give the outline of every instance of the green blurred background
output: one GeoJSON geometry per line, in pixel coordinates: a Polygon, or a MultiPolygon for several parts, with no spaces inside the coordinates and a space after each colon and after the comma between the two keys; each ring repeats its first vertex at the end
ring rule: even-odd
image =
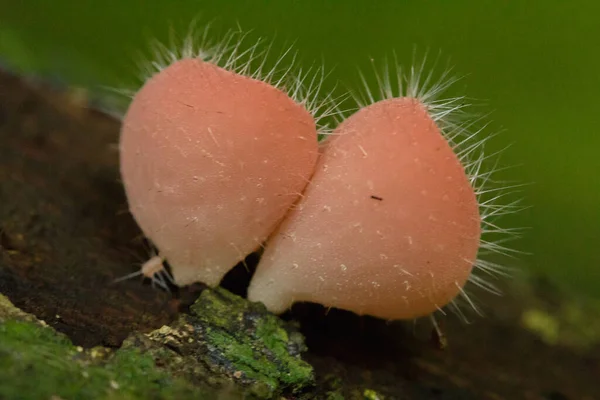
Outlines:
{"type": "Polygon", "coordinates": [[[449,57],[457,75],[467,75],[454,87],[454,93],[463,93],[485,103],[484,111],[492,111],[490,132],[503,130],[492,142],[492,151],[513,144],[504,154],[502,164],[519,166],[503,173],[502,178],[532,183],[523,190],[524,203],[533,207],[521,213],[504,219],[503,225],[530,227],[525,237],[514,243],[514,247],[530,253],[510,262],[529,270],[543,273],[558,285],[600,299],[600,178],[598,115],[600,84],[600,1],[565,1],[393,1],[239,0],[235,1],[63,0],[0,0],[0,59],[8,66],[21,72],[60,80],[67,84],[88,87],[94,91],[103,86],[117,86],[133,82],[137,73],[136,64],[140,52],[147,51],[149,39],[167,40],[170,27],[184,35],[192,18],[200,17],[200,22],[214,21],[215,35],[239,27],[252,31],[251,36],[274,39],[276,50],[294,42],[304,65],[322,62],[333,71],[324,84],[331,90],[338,80],[351,89],[359,87],[358,68],[369,71],[371,59],[382,60],[396,52],[400,64],[410,65],[414,46],[422,54],[428,49],[433,53],[442,52],[442,61],[449,57]]]}

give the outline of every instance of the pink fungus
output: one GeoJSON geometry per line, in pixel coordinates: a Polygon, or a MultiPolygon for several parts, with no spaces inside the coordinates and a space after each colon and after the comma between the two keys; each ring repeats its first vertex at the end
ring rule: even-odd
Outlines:
{"type": "Polygon", "coordinates": [[[159,250],[159,256],[170,264],[175,283],[180,286],[200,281],[214,287],[233,266],[260,246],[274,230],[306,185],[314,169],[318,154],[317,133],[313,115],[284,92],[262,81],[227,70],[199,59],[188,58],[174,62],[149,79],[135,95],[123,121],[120,146],[121,172],[131,212],[144,233],[159,250]]]}
{"type": "Polygon", "coordinates": [[[297,301],[307,301],[387,319],[410,319],[430,314],[451,302],[461,292],[475,264],[480,243],[481,221],[476,194],[461,162],[422,102],[410,97],[383,100],[362,108],[343,122],[326,141],[314,175],[301,200],[270,239],[249,289],[248,298],[253,301],[262,301],[272,312],[281,313],[297,301]]]}

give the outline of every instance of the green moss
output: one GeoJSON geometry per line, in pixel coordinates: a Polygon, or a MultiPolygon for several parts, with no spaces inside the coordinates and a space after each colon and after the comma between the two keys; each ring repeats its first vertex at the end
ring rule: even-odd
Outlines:
{"type": "Polygon", "coordinates": [[[197,317],[200,321],[208,323],[214,327],[229,329],[237,325],[243,316],[243,312],[248,308],[248,304],[246,300],[223,289],[219,288],[212,290],[204,290],[199,298],[190,309],[193,315],[197,317]]]}
{"type": "Polygon", "coordinates": [[[39,322],[35,317],[22,311],[14,306],[8,298],[1,294],[0,295],[0,322],[6,320],[10,319],[34,322],[39,322]]]}
{"type": "Polygon", "coordinates": [[[245,377],[264,382],[273,391],[277,390],[281,383],[285,386],[303,382],[312,378],[312,368],[296,359],[289,361],[286,356],[281,354],[277,355],[272,359],[266,355],[252,343],[252,340],[241,342],[234,337],[222,331],[216,330],[209,330],[207,334],[208,341],[217,347],[222,353],[224,357],[230,361],[236,370],[240,371],[245,377]]]}
{"type": "Polygon", "coordinates": [[[175,374],[198,384],[204,382],[218,387],[232,383],[243,389],[246,395],[256,398],[272,398],[284,393],[299,394],[314,385],[314,376],[312,367],[300,358],[300,353],[305,350],[303,338],[293,327],[266,311],[263,305],[249,302],[220,288],[205,290],[191,308],[191,315],[182,315],[178,321],[170,326],[165,326],[147,335],[137,335],[126,342],[125,347],[135,347],[153,355],[155,361],[175,374]]]}
{"type": "Polygon", "coordinates": [[[54,396],[69,400],[86,399],[162,399],[214,398],[214,396],[177,379],[173,379],[155,367],[153,359],[134,350],[118,351],[106,361],[94,359],[91,353],[73,346],[67,338],[50,329],[31,322],[8,320],[0,325],[0,368],[3,372],[0,376],[0,398],[18,400],[42,399],[46,400],[54,396]]]}
{"type": "MultiPolygon", "coordinates": [[[[268,312],[262,305],[251,303],[222,289],[205,290],[191,310],[191,315],[182,315],[172,326],[165,326],[147,335],[139,334],[128,339],[122,348],[115,352],[102,348],[86,350],[74,347],[69,340],[33,317],[18,310],[5,298],[0,295],[0,370],[5,371],[0,377],[0,399],[47,399],[54,395],[66,399],[158,399],[217,398],[216,389],[209,392],[199,389],[209,386],[231,388],[233,384],[241,388],[247,398],[270,399],[284,393],[300,393],[314,385],[313,368],[299,357],[304,348],[303,338],[294,328],[268,312]]],[[[230,394],[237,396],[239,390],[230,394]]]]}
{"type": "MultiPolygon", "coordinates": [[[[280,319],[267,312],[261,304],[253,304],[222,289],[218,289],[214,291],[205,291],[193,308],[193,312],[212,327],[206,332],[210,342],[219,348],[236,369],[243,372],[246,376],[263,381],[275,390],[281,385],[285,387],[304,386],[312,383],[313,377],[312,367],[300,359],[298,353],[292,354],[290,349],[293,345],[285,325],[280,319]]],[[[298,332],[293,332],[292,336],[298,337],[298,332]]]]}

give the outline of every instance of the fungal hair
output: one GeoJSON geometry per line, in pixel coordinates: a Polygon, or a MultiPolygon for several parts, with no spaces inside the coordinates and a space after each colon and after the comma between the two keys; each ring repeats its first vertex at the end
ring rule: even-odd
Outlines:
{"type": "Polygon", "coordinates": [[[175,285],[174,279],[164,265],[164,259],[158,255],[154,255],[142,264],[138,271],[128,274],[113,280],[113,283],[116,283],[131,279],[139,276],[145,279],[150,279],[152,287],[158,287],[170,293],[169,284],[175,285]]]}
{"type": "Polygon", "coordinates": [[[186,34],[180,37],[172,27],[167,43],[152,39],[147,54],[139,53],[137,63],[139,72],[137,85],[132,89],[111,89],[131,99],[143,83],[175,62],[185,59],[198,59],[249,78],[262,81],[286,93],[297,103],[301,105],[314,117],[318,132],[320,137],[329,133],[343,119],[343,112],[340,107],[348,95],[334,96],[335,87],[327,91],[324,85],[329,75],[323,63],[315,63],[307,68],[299,65],[298,52],[294,50],[294,45],[287,46],[277,57],[271,57],[274,41],[263,38],[254,39],[249,36],[252,31],[243,31],[240,27],[220,35],[215,33],[210,22],[200,27],[196,18],[189,26],[186,34]]]}

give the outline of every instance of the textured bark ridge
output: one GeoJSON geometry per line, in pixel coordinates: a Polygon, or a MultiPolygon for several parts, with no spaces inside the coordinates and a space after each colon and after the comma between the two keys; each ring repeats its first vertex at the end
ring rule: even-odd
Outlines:
{"type": "MultiPolygon", "coordinates": [[[[265,312],[261,305],[250,303],[223,290],[212,291],[194,287],[169,295],[134,280],[112,285],[112,280],[133,271],[149,254],[137,238],[140,233],[127,210],[118,170],[118,121],[84,107],[66,92],[28,83],[0,71],[0,294],[0,380],[0,398],[15,399],[138,399],[239,398],[239,391],[259,398],[312,399],[598,399],[597,378],[600,374],[600,352],[592,347],[582,354],[566,347],[548,345],[520,326],[522,311],[533,307],[526,299],[507,296],[496,300],[481,298],[489,315],[467,326],[452,316],[441,321],[450,345],[443,352],[430,343],[428,323],[417,323],[417,336],[411,324],[388,324],[384,321],[299,303],[283,318],[295,322],[291,325],[265,312]],[[227,389],[214,395],[213,386],[227,389]]],[[[543,288],[550,310],[563,304],[549,289],[543,288]]],[[[247,282],[248,275],[242,266],[238,278],[247,282]]]]}

